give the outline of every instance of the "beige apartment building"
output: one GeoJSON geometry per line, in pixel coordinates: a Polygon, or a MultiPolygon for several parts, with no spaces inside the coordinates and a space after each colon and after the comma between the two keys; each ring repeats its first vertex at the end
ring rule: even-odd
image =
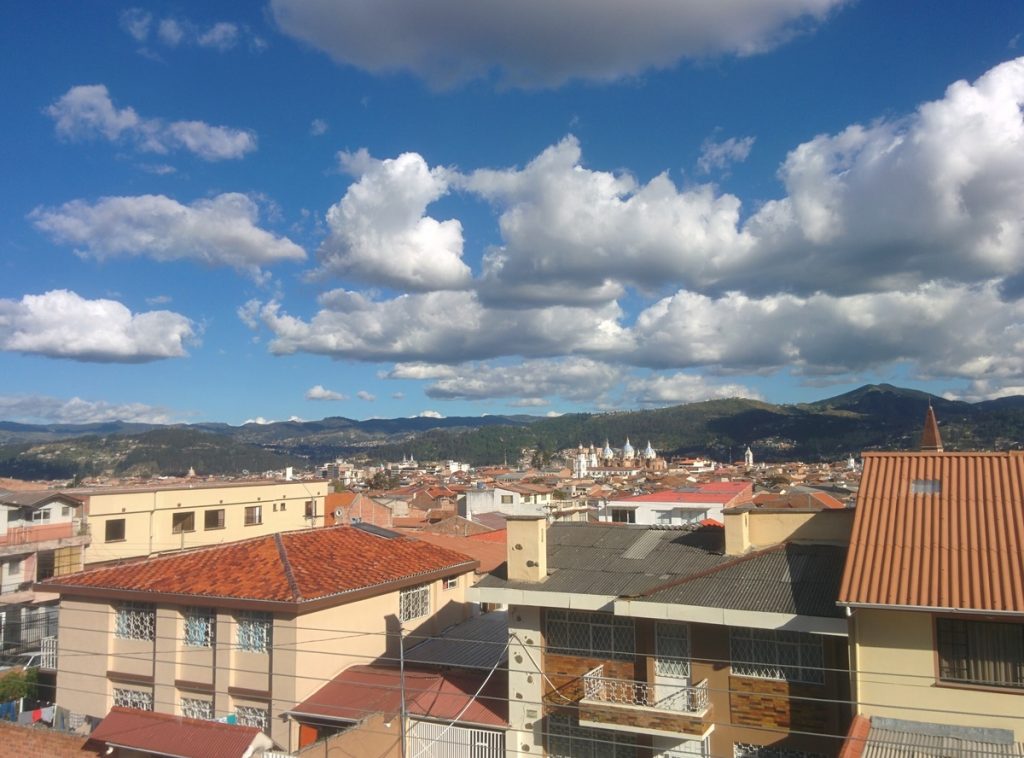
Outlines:
{"type": "Polygon", "coordinates": [[[299,727],[285,714],[350,666],[397,658],[400,634],[409,641],[437,633],[467,617],[471,607],[463,600],[478,562],[462,554],[370,526],[340,526],[274,535],[55,578],[43,584],[48,590],[60,593],[57,704],[80,716],[103,718],[116,706],[205,719],[235,718],[239,724],[260,727],[282,751],[298,749],[299,727]]]}
{"type": "Polygon", "coordinates": [[[78,488],[64,491],[84,502],[92,540],[85,550],[84,563],[92,565],[204,546],[222,544],[264,535],[324,525],[325,498],[329,490],[329,482],[312,481],[185,482],[165,485],[117,488],[78,488]]]}

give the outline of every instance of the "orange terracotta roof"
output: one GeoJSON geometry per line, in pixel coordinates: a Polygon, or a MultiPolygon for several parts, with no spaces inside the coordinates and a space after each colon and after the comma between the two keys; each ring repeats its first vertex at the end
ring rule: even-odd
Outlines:
{"type": "Polygon", "coordinates": [[[148,753],[185,758],[240,758],[248,754],[253,742],[261,733],[258,728],[183,717],[154,712],[114,707],[91,734],[90,739],[115,747],[123,747],[148,753]]]}
{"type": "Polygon", "coordinates": [[[505,544],[507,541],[507,530],[503,528],[480,533],[467,535],[467,539],[483,542],[498,543],[505,544]]]}
{"type": "Polygon", "coordinates": [[[388,538],[354,526],[338,526],[276,534],[117,566],[92,570],[47,580],[38,587],[69,594],[86,594],[83,590],[113,591],[181,595],[197,598],[249,600],[296,604],[335,597],[340,604],[350,593],[380,587],[382,593],[391,591],[404,580],[415,584],[416,578],[434,572],[463,573],[476,567],[476,561],[467,555],[399,535],[388,538]]]}
{"type": "Polygon", "coordinates": [[[1024,453],[920,453],[865,453],[863,474],[858,495],[850,548],[838,602],[853,605],[884,605],[1024,613],[1024,453]]]}

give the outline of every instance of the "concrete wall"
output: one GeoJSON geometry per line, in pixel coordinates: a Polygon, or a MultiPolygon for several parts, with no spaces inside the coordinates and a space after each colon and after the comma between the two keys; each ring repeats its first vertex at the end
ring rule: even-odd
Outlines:
{"type": "Polygon", "coordinates": [[[853,666],[856,670],[858,712],[862,714],[955,725],[1010,729],[1017,740],[1024,741],[1024,721],[1020,718],[1024,708],[1024,697],[1019,690],[995,691],[937,683],[937,660],[934,647],[933,615],[926,612],[857,609],[854,615],[853,666]]]}
{"type": "Polygon", "coordinates": [[[789,509],[776,510],[742,507],[724,510],[726,545],[726,553],[732,555],[741,554],[749,550],[767,547],[789,541],[820,543],[848,544],[852,528],[854,509],[807,510],[789,509]]]}
{"type": "Polygon", "coordinates": [[[213,545],[269,534],[323,525],[324,500],[327,490],[327,482],[275,482],[236,486],[200,486],[162,490],[136,490],[92,491],[88,493],[88,517],[93,541],[85,551],[85,564],[92,564],[205,545],[213,545]],[[173,514],[189,511],[194,513],[194,530],[177,534],[172,529],[173,514]],[[124,518],[124,540],[106,541],[106,522],[124,518]],[[218,509],[224,509],[224,528],[206,529],[204,512],[218,509]],[[245,508],[256,505],[262,506],[262,524],[245,526],[245,508]],[[318,517],[314,523],[305,517],[305,503],[313,499],[318,517]]]}
{"type": "Polygon", "coordinates": [[[542,699],[544,688],[542,672],[542,653],[541,612],[539,608],[524,606],[509,606],[508,611],[509,634],[514,636],[509,648],[509,669],[508,682],[510,727],[506,735],[506,754],[509,758],[544,754],[543,718],[544,714],[542,699]]]}

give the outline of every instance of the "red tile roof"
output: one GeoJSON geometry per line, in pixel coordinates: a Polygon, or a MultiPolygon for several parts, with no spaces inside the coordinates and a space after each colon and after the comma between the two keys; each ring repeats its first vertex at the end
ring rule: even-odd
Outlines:
{"type": "MultiPolygon", "coordinates": [[[[187,718],[161,713],[114,707],[91,734],[90,739],[103,742],[109,745],[182,758],[242,758],[260,733],[258,728],[187,718]]],[[[267,747],[272,743],[266,738],[267,747]]]]}
{"type": "Polygon", "coordinates": [[[85,589],[125,591],[142,593],[184,595],[198,598],[251,600],[298,604],[329,598],[345,603],[352,592],[380,588],[381,593],[392,591],[403,583],[411,584],[430,574],[453,575],[476,569],[476,561],[468,555],[393,533],[390,539],[350,525],[276,534],[167,556],[49,579],[38,587],[70,594],[86,594],[85,589]]]}
{"type": "MultiPolygon", "coordinates": [[[[447,673],[407,670],[405,676],[406,705],[409,715],[447,721],[453,720],[466,708],[458,722],[495,727],[507,726],[507,685],[501,676],[494,675],[474,701],[473,696],[483,682],[487,672],[447,673]]],[[[401,675],[399,670],[380,666],[356,665],[345,670],[291,711],[298,716],[309,716],[358,722],[373,713],[396,714],[400,711],[401,675]]]]}
{"type": "MultiPolygon", "coordinates": [[[[479,561],[478,573],[489,573],[506,561],[506,544],[504,539],[497,542],[484,542],[464,536],[441,534],[422,531],[414,533],[416,538],[437,546],[463,553],[479,561]]],[[[504,537],[506,531],[497,533],[504,537]]]]}
{"type": "Polygon", "coordinates": [[[865,453],[863,474],[858,495],[850,548],[838,601],[845,604],[901,606],[1024,613],[1024,453],[920,453],[865,453]]]}

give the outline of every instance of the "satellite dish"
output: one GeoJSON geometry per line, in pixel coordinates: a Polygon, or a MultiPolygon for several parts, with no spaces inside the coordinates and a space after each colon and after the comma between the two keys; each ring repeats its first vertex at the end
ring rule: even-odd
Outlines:
{"type": "Polygon", "coordinates": [[[334,509],[334,516],[336,520],[340,520],[344,518],[344,511],[341,507],[334,509]]]}
{"type": "Polygon", "coordinates": [[[250,473],[251,472],[247,469],[243,469],[242,471],[242,475],[244,476],[248,476],[250,473]]]}

